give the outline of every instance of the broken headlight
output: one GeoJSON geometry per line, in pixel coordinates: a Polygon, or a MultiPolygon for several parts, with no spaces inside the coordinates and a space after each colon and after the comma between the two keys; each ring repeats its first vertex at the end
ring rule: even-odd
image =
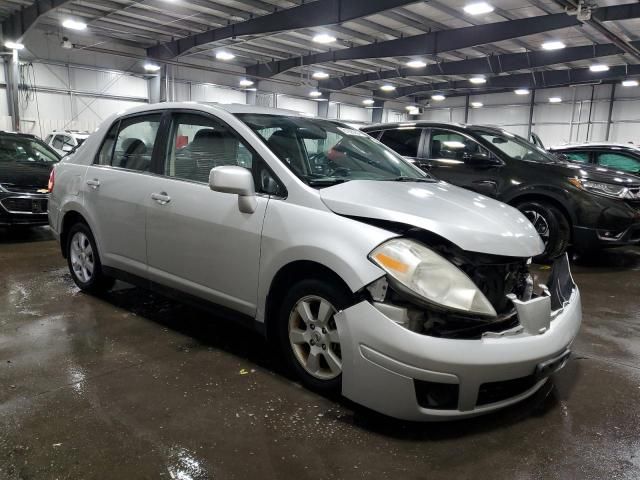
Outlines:
{"type": "Polygon", "coordinates": [[[449,309],[463,312],[495,317],[497,315],[493,306],[471,279],[460,269],[440,255],[418,242],[410,239],[402,238],[391,240],[377,247],[369,256],[370,260],[385,271],[393,282],[406,292],[425,302],[449,309]]]}

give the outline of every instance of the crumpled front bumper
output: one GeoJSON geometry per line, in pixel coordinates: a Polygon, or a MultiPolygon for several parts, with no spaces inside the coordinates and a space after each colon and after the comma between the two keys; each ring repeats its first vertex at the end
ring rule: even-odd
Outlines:
{"type": "MultiPolygon", "coordinates": [[[[553,312],[549,326],[533,334],[530,329],[487,335],[478,340],[436,338],[412,332],[387,317],[368,301],[363,301],[337,314],[336,319],[341,341],[342,363],[342,392],[345,397],[381,413],[404,420],[427,421],[446,420],[480,415],[515,403],[535,393],[546,381],[548,376],[564,366],[568,357],[568,350],[578,332],[581,322],[581,303],[579,290],[571,280],[567,262],[565,279],[571,281],[571,287],[565,293],[561,307],[553,312]],[[441,408],[425,408],[422,396],[426,387],[427,391],[430,386],[456,392],[454,404],[441,408]]],[[[549,285],[553,295],[559,285],[549,285]]],[[[555,276],[552,280],[557,283],[563,280],[555,276]]]]}

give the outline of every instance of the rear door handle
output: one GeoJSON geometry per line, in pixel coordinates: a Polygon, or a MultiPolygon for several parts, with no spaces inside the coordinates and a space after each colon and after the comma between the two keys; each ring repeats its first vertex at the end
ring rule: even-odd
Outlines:
{"type": "Polygon", "coordinates": [[[100,184],[100,181],[97,179],[93,179],[91,180],[87,180],[86,182],[88,186],[95,189],[99,188],[100,184]]]}
{"type": "Polygon", "coordinates": [[[159,204],[161,205],[165,205],[169,203],[171,201],[171,197],[165,192],[160,192],[162,193],[152,193],[151,198],[159,204]]]}

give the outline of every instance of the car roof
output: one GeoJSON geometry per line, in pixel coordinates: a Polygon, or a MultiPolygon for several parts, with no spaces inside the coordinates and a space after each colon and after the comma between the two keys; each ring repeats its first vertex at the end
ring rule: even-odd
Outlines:
{"type": "Polygon", "coordinates": [[[565,144],[554,146],[549,147],[550,150],[566,150],[570,149],[593,148],[600,148],[621,149],[625,149],[640,150],[640,146],[634,144],[630,144],[611,142],[589,142],[587,143],[581,143],[565,144]]]}
{"type": "Polygon", "coordinates": [[[118,117],[123,115],[171,109],[190,109],[213,113],[224,111],[233,114],[251,113],[256,114],[265,114],[313,118],[313,115],[307,114],[292,110],[282,109],[241,104],[220,104],[202,103],[191,101],[183,102],[168,102],[137,106],[117,113],[118,117]]]}
{"type": "Polygon", "coordinates": [[[39,140],[37,136],[33,134],[27,133],[18,132],[10,131],[6,131],[0,130],[0,135],[10,135],[27,138],[39,140]]]}
{"type": "Polygon", "coordinates": [[[450,122],[436,122],[419,120],[415,121],[407,120],[409,121],[380,123],[363,127],[360,129],[364,131],[378,130],[407,127],[443,127],[466,128],[472,125],[450,122]]]}

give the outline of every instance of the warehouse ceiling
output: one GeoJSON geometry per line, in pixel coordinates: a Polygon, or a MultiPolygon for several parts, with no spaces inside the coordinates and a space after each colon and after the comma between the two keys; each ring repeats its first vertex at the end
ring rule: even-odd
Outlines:
{"type": "Polygon", "coordinates": [[[476,14],[464,10],[478,0],[440,0],[422,1],[376,0],[359,1],[341,0],[290,1],[282,0],[71,0],[0,0],[0,12],[5,40],[20,40],[30,28],[36,28],[69,38],[76,48],[88,48],[108,43],[110,48],[126,50],[139,49],[139,54],[157,63],[196,60],[245,68],[249,77],[308,81],[318,71],[329,75],[319,81],[319,88],[331,91],[357,92],[370,91],[384,99],[403,96],[428,96],[434,93],[461,94],[617,80],[640,73],[640,4],[627,1],[605,0],[577,5],[566,0],[486,0],[492,11],[476,14]],[[84,31],[71,30],[61,25],[68,19],[87,25],[84,31]],[[565,48],[547,51],[542,45],[560,41],[565,48]],[[610,71],[593,72],[589,69],[595,63],[607,65],[610,71]],[[485,77],[485,83],[472,84],[468,81],[479,74],[485,77]]]}

